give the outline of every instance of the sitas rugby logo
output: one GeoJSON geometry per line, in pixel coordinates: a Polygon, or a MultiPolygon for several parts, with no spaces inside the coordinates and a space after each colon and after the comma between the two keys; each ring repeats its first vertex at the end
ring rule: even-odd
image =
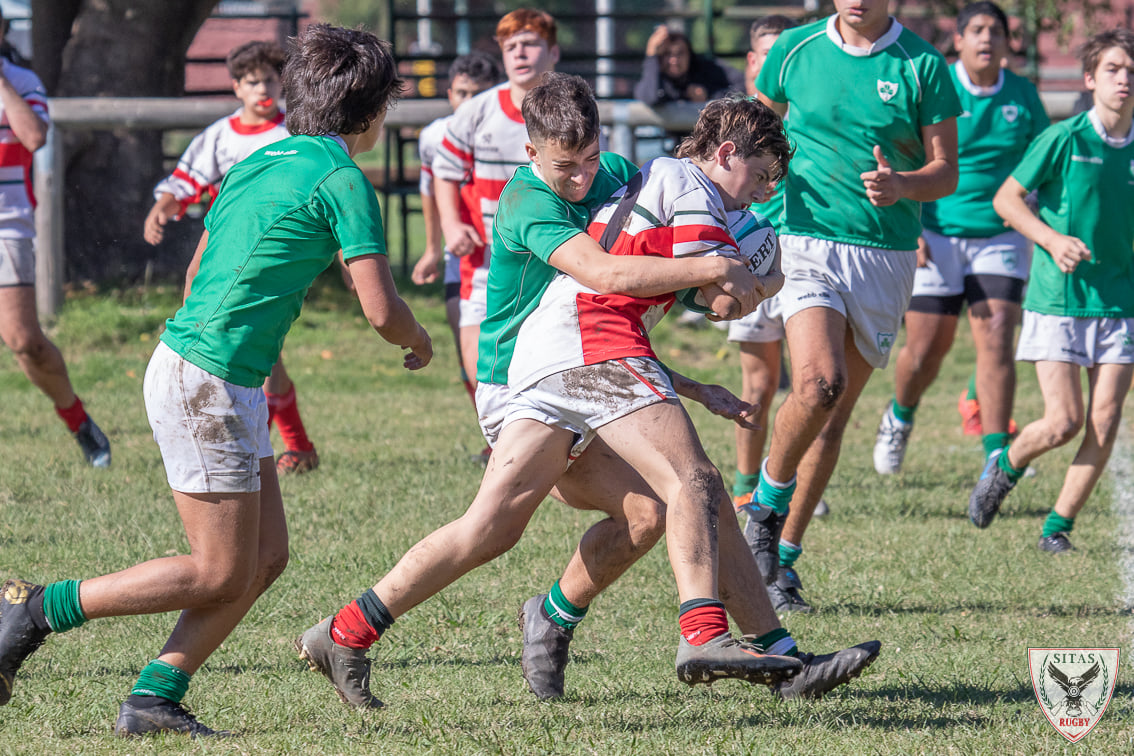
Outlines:
{"type": "Polygon", "coordinates": [[[1074,743],[1085,737],[1100,720],[1113,695],[1118,670],[1119,648],[1084,648],[1080,649],[1028,648],[1029,671],[1037,699],[1047,719],[1063,737],[1074,743]]]}

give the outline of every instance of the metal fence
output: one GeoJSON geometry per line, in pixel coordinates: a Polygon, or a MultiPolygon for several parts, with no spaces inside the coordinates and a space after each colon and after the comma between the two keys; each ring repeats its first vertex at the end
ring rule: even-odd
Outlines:
{"type": "MultiPolygon", "coordinates": [[[[172,130],[201,128],[232,112],[231,99],[201,98],[51,98],[48,103],[51,123],[46,145],[35,153],[35,191],[39,202],[36,213],[37,247],[37,308],[46,317],[56,314],[63,300],[64,218],[64,162],[62,133],[66,130],[172,130]]],[[[653,109],[635,100],[599,100],[599,115],[608,135],[608,149],[638,161],[637,131],[641,126],[669,132],[690,131],[703,104],[676,103],[653,109]]],[[[450,112],[447,99],[405,99],[386,115],[387,129],[419,128],[450,112]]],[[[1078,93],[1042,93],[1042,97],[1053,120],[1068,116],[1078,93]]],[[[389,192],[390,186],[379,186],[378,192],[389,192]]]]}

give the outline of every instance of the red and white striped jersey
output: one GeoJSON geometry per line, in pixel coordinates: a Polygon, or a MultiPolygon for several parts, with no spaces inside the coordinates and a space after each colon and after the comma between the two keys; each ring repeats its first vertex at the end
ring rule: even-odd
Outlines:
{"type": "MultiPolygon", "coordinates": [[[[501,192],[518,167],[529,162],[525,147],[528,137],[521,111],[512,103],[509,83],[505,82],[481,93],[461,105],[448,122],[445,135],[432,163],[433,178],[460,182],[469,181],[462,190],[462,197],[471,209],[479,208],[479,216],[474,210],[472,222],[489,247],[492,239],[492,226],[501,192]]],[[[461,259],[462,298],[467,298],[465,290],[476,275],[477,268],[487,271],[491,255],[487,247],[461,259]]]]}
{"type": "Polygon", "coordinates": [[[436,119],[421,129],[418,140],[418,144],[420,163],[419,193],[423,196],[433,196],[433,164],[438,150],[445,135],[448,123],[453,115],[448,115],[436,119]]]}
{"type": "Polygon", "coordinates": [[[172,194],[180,203],[179,218],[188,206],[201,201],[205,194],[215,199],[222,178],[233,166],[258,149],[291,136],[284,125],[285,114],[281,111],[274,120],[255,126],[241,124],[239,117],[242,109],[238,109],[234,114],[216,121],[195,137],[181,157],[174,172],[154,188],[155,201],[164,193],[172,194]]]}
{"type": "MultiPolygon", "coordinates": [[[[575,367],[626,357],[655,357],[647,334],[676,300],[672,293],[654,297],[633,297],[621,294],[600,294],[561,272],[548,287],[537,308],[521,325],[509,371],[508,384],[514,390],[520,390],[549,375],[575,367]]],[[[729,230],[731,220],[718,191],[705,174],[688,159],[658,158],[642,167],[643,183],[635,205],[610,251],[618,255],[634,255],[670,258],[711,254],[739,255],[737,244],[729,230]]],[[[587,231],[592,238],[600,239],[626,189],[621,189],[599,211],[587,231]]]]}
{"type": "MultiPolygon", "coordinates": [[[[31,185],[32,153],[17,139],[10,126],[8,115],[0,105],[0,238],[33,238],[35,234],[33,209],[35,202],[31,185]]],[[[34,72],[2,60],[3,73],[13,87],[28,104],[34,113],[45,122],[49,121],[46,92],[42,84],[34,72]]]]}

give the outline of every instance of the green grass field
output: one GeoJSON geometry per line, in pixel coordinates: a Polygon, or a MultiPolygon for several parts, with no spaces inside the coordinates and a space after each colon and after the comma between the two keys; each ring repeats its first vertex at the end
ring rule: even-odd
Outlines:
{"type": "MultiPolygon", "coordinates": [[[[1121,526],[1112,503],[1115,479],[1108,475],[1075,527],[1076,553],[1056,559],[1035,549],[1042,518],[1055,498],[1071,449],[1042,458],[1037,478],[1022,482],[991,529],[980,533],[965,519],[965,503],[982,461],[978,439],[961,436],[954,402],[971,368],[972,346],[963,327],[953,359],[924,400],[903,474],[881,479],[871,467],[870,451],[879,414],[892,389],[892,370],[876,374],[860,403],[827,497],[833,512],[812,525],[799,566],[815,615],[786,617],[785,623],[806,650],[826,651],[877,637],[885,646],[867,675],[818,702],[781,702],[762,689],[731,681],[689,690],[674,678],[677,597],[662,545],[598,600],[575,637],[565,700],[541,704],[528,693],[520,675],[517,609],[526,598],[551,586],[592,517],[547,501],[516,548],[403,617],[376,647],[372,686],[388,708],[360,714],[341,705],[326,682],[297,659],[290,643],[299,632],[372,585],[415,540],[461,513],[477,488],[482,468],[469,460],[483,445],[457,371],[437,292],[401,287],[435,338],[436,361],[420,374],[400,369],[400,352],[378,340],[332,276],[318,282],[284,352],[323,465],[315,474],[282,481],[291,532],[291,566],[194,680],[186,701],[207,725],[241,731],[237,740],[192,744],[173,736],[123,744],[110,734],[118,706],[143,665],[156,655],[175,619],[174,614],[95,621],[51,640],[22,668],[11,704],[0,710],[0,753],[355,753],[810,754],[1131,753],[1134,749],[1134,680],[1130,664],[1131,610],[1123,601],[1121,526]],[[1084,742],[1072,747],[1046,721],[1031,690],[1026,659],[1028,646],[1123,647],[1117,692],[1104,718],[1084,742]]],[[[187,548],[145,416],[141,387],[145,366],[165,319],[177,305],[176,286],[147,291],[107,292],[71,300],[51,332],[68,359],[73,382],[115,447],[110,471],[89,470],[44,397],[30,386],[9,354],[0,350],[0,574],[41,582],[93,576],[187,548]]],[[[687,330],[662,323],[654,339],[661,357],[694,377],[740,390],[737,353],[715,329],[687,330]]],[[[733,471],[732,427],[693,408],[706,448],[730,484],[733,471]]],[[[1033,371],[1024,366],[1015,417],[1023,423],[1037,416],[1041,406],[1033,371]]]]}

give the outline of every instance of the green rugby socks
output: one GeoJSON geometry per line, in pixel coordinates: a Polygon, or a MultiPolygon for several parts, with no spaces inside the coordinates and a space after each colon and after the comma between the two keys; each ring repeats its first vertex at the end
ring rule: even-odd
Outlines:
{"type": "Polygon", "coordinates": [[[1072,530],[1074,525],[1074,518],[1067,518],[1060,515],[1053,509],[1046,518],[1043,526],[1042,537],[1046,538],[1059,533],[1069,534],[1072,530]]]}
{"type": "Polygon", "coordinates": [[[585,617],[589,607],[577,607],[567,600],[561,590],[558,580],[547,594],[543,606],[543,608],[549,619],[553,622],[569,630],[573,630],[585,617]]]}
{"type": "Polygon", "coordinates": [[[43,611],[53,631],[60,633],[79,627],[87,621],[81,607],[79,597],[79,580],[64,580],[47,585],[44,590],[43,603],[43,611]]]}
{"type": "Polygon", "coordinates": [[[175,703],[180,703],[187,691],[190,682],[191,676],[176,666],[160,660],[155,659],[143,668],[136,683],[131,691],[131,696],[156,697],[162,698],[175,703]]]}
{"type": "Polygon", "coordinates": [[[768,477],[766,470],[766,458],[759,474],[759,480],[756,490],[756,501],[762,506],[770,507],[779,515],[787,514],[793,496],[796,488],[796,476],[786,483],[777,482],[768,477]]]}

